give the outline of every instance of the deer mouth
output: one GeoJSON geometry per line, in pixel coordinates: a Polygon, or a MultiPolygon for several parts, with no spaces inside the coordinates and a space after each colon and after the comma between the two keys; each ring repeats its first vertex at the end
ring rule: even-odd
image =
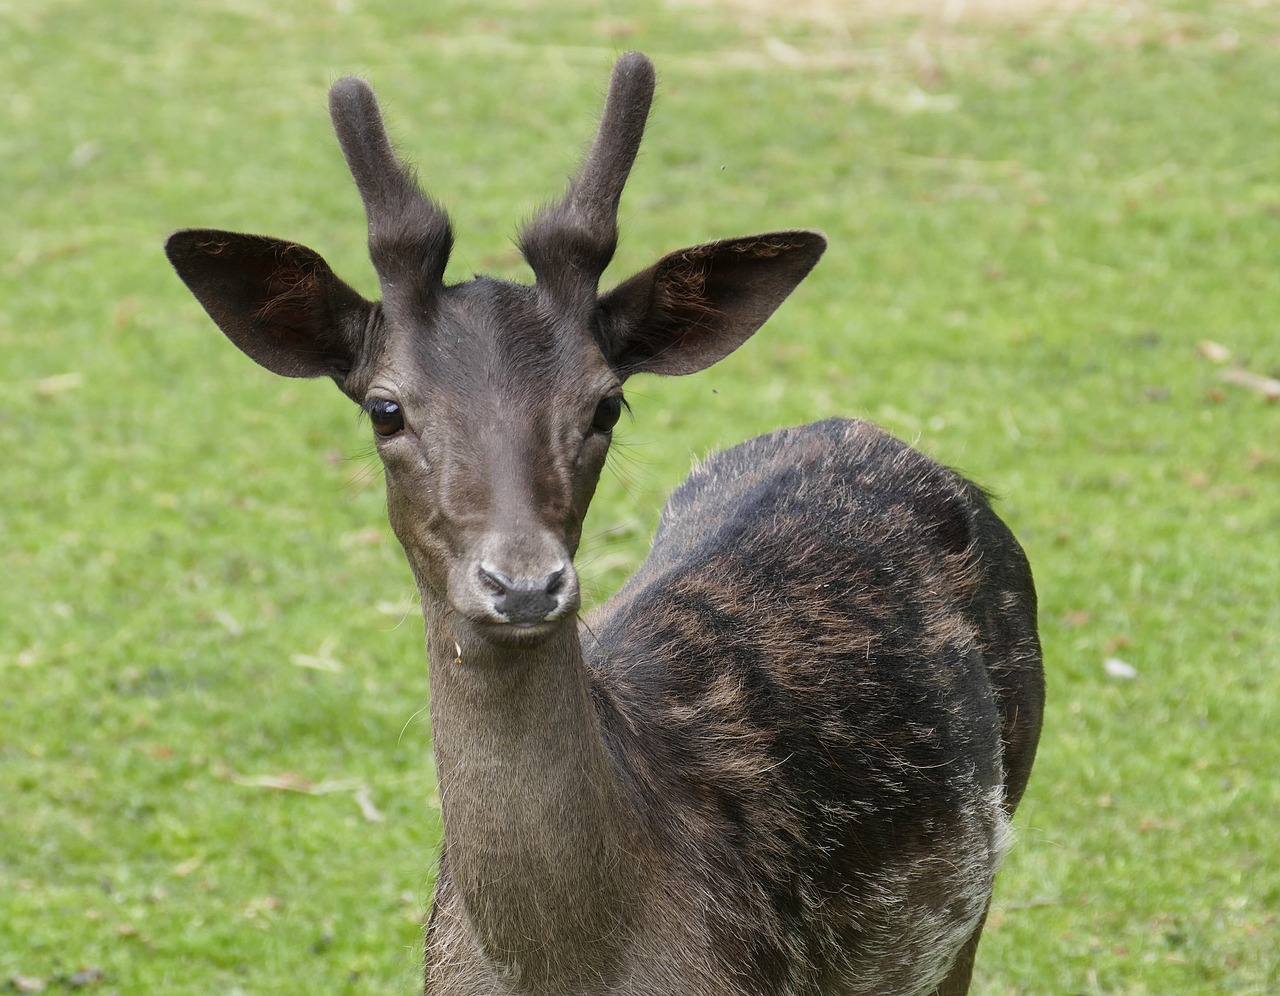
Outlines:
{"type": "Polygon", "coordinates": [[[519,622],[499,622],[483,620],[472,620],[471,624],[478,636],[488,643],[510,649],[532,649],[548,641],[562,631],[571,622],[567,616],[551,620],[519,622]]]}

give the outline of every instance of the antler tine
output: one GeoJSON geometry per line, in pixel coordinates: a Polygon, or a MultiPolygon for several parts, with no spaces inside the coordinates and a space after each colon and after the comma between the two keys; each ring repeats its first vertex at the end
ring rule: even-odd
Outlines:
{"type": "Polygon", "coordinates": [[[604,111],[589,157],[570,186],[566,199],[597,223],[616,225],[616,208],[639,149],[654,92],[655,74],[653,64],[642,53],[632,52],[620,57],[614,68],[604,111]]]}
{"type": "Polygon", "coordinates": [[[411,169],[397,159],[388,138],[375,95],[367,82],[353,76],[338,80],[329,91],[330,112],[337,138],[364,204],[369,227],[369,252],[386,294],[394,287],[398,292],[429,293],[440,284],[452,245],[452,231],[446,212],[422,192],[411,169]]]}
{"type": "Polygon", "coordinates": [[[584,280],[593,294],[600,276],[613,257],[617,241],[617,207],[640,145],[655,89],[655,70],[649,59],[639,52],[629,52],[620,57],[615,65],[600,125],[586,161],[570,182],[564,198],[538,215],[525,229],[520,241],[521,250],[540,281],[567,290],[566,282],[581,288],[584,280]]]}

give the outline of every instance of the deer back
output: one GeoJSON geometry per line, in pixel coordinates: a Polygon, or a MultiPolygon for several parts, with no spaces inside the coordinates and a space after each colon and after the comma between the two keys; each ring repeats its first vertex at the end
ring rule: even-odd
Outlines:
{"type": "Polygon", "coordinates": [[[672,496],[665,508],[651,555],[615,599],[588,620],[586,639],[605,729],[617,732],[614,748],[654,831],[681,860],[679,873],[719,899],[705,914],[713,932],[709,955],[763,992],[861,993],[906,992],[911,979],[942,975],[961,942],[980,924],[1030,760],[1006,749],[1007,742],[1033,745],[1040,729],[1035,591],[1024,554],[977,487],[868,423],[832,420],[761,437],[707,459],[672,496]]]}

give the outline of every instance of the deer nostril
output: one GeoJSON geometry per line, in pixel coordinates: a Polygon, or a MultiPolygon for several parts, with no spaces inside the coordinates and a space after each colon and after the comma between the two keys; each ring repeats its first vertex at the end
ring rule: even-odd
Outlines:
{"type": "Polygon", "coordinates": [[[511,580],[499,572],[492,571],[482,566],[478,570],[480,582],[492,595],[501,596],[508,593],[512,584],[511,580]]]}
{"type": "Polygon", "coordinates": [[[570,597],[570,570],[563,565],[554,571],[534,577],[512,577],[491,565],[477,565],[476,579],[478,586],[489,596],[491,609],[507,622],[514,623],[542,622],[564,611],[570,597]]]}
{"type": "Polygon", "coordinates": [[[541,594],[556,595],[565,587],[565,569],[562,567],[541,578],[513,578],[495,568],[480,566],[478,570],[478,576],[481,583],[492,595],[499,596],[514,594],[541,594]]]}

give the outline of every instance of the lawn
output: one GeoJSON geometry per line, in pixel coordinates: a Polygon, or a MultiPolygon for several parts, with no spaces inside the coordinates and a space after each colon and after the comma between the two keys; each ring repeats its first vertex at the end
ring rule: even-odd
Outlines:
{"type": "Polygon", "coordinates": [[[179,994],[413,992],[440,831],[426,712],[428,673],[410,574],[391,532],[367,425],[330,385],[274,379],[230,346],[167,267],[160,245],[173,228],[208,225],[304,241],[365,294],[375,295],[360,203],[329,128],[324,93],[337,76],[358,72],[374,82],[398,145],[453,215],[459,241],[448,276],[527,277],[509,238],[538,205],[558,193],[591,134],[610,64],[621,50],[640,48],[658,63],[660,95],[622,209],[623,243],[606,284],[683,245],[780,227],[822,228],[832,246],[813,275],[751,343],[694,378],[636,380],[579,561],[592,601],[607,597],[644,555],[662,500],[700,455],[774,427],[840,414],[871,418],[993,490],[1037,572],[1049,694],[1044,740],[979,957],[975,994],[1275,993],[1280,984],[1280,318],[1280,5],[1266,0],[1107,3],[670,0],[666,3],[230,0],[188,6],[144,0],[0,2],[0,197],[6,205],[0,268],[0,990],[179,994]]]}

